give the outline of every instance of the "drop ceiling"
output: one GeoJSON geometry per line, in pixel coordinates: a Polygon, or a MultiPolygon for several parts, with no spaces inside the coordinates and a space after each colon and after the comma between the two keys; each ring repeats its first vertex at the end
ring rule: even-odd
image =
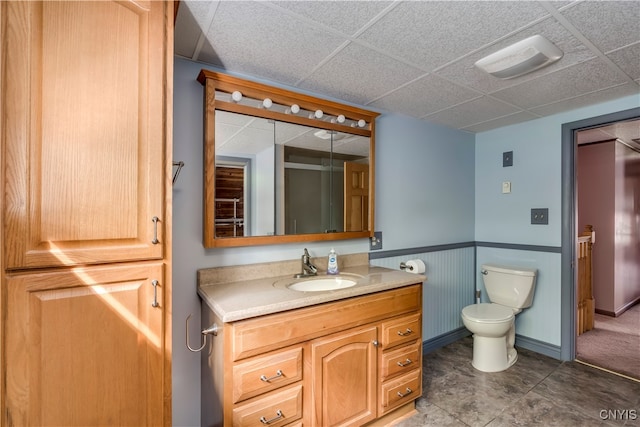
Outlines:
{"type": "Polygon", "coordinates": [[[175,28],[175,54],[179,56],[208,64],[222,71],[266,80],[382,112],[396,112],[457,129],[475,133],[626,96],[640,96],[640,1],[306,1],[181,1],[175,28]],[[543,35],[563,51],[564,55],[558,62],[529,74],[509,80],[501,80],[480,71],[473,65],[478,59],[535,34],[543,35]]]}

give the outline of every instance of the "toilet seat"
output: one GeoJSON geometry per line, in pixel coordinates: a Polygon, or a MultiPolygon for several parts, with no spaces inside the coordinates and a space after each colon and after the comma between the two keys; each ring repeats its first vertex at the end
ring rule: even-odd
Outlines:
{"type": "Polygon", "coordinates": [[[500,323],[512,320],[515,316],[513,310],[507,307],[492,303],[481,303],[479,304],[473,304],[465,307],[462,311],[462,315],[471,321],[479,323],[500,323]]]}

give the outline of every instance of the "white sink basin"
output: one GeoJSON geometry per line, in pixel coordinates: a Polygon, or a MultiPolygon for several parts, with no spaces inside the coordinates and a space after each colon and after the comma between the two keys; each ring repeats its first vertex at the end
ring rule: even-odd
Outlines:
{"type": "Polygon", "coordinates": [[[339,277],[323,277],[317,278],[299,279],[287,286],[288,289],[299,291],[312,292],[335,290],[347,288],[354,286],[357,282],[353,280],[338,276],[339,277]]]}

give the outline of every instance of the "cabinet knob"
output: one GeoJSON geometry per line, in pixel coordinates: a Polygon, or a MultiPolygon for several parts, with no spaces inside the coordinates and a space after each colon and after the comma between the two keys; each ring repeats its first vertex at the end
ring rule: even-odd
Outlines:
{"type": "Polygon", "coordinates": [[[375,347],[379,347],[379,342],[376,340],[375,339],[372,343],[375,347]]]}

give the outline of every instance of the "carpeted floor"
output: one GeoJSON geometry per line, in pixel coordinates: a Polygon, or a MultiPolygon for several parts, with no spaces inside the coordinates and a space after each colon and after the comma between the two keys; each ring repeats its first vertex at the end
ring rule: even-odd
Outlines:
{"type": "Polygon", "coordinates": [[[593,330],[584,333],[577,337],[576,350],[576,359],[580,361],[640,380],[640,303],[636,305],[616,318],[595,313],[595,326],[593,330]]]}

